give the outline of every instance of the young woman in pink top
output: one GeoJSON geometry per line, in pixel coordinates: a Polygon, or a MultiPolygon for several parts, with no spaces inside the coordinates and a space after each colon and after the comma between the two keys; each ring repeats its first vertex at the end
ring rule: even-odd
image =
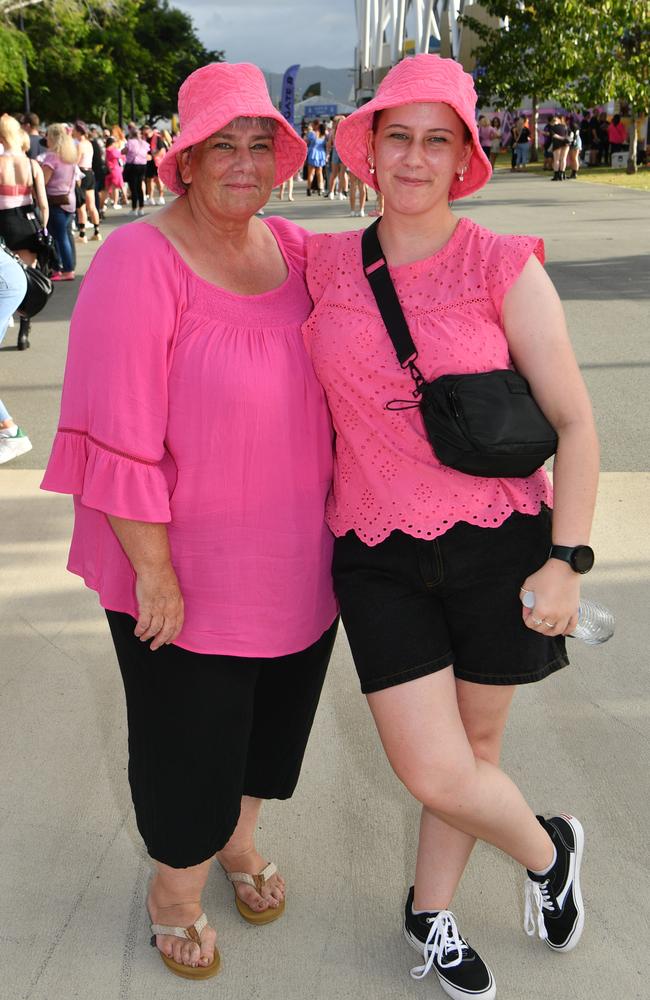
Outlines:
{"type": "Polygon", "coordinates": [[[305,146],[271,103],[262,73],[254,65],[217,63],[196,70],[180,88],[179,103],[182,131],[158,168],[163,182],[179,197],[156,214],[155,221],[124,226],[108,238],[85,277],[72,320],[60,424],[42,487],[75,495],[75,525],[68,567],[96,591],[107,614],[125,686],[129,731],[129,775],[138,825],[156,867],[148,897],[153,936],[168,968],[185,978],[206,978],[220,968],[214,933],[202,911],[201,895],[215,854],[234,885],[238,910],[251,924],[267,923],[283,914],[285,882],[258,852],[254,840],[262,799],[290,797],[295,787],[335,635],[337,611],[331,580],[332,537],[323,519],[332,466],[332,432],[325,399],[304,347],[300,328],[312,307],[305,283],[306,233],[290,222],[255,218],[274,186],[294,175],[304,160],[305,146]],[[116,287],[121,292],[119,316],[113,307],[116,287]]]}
{"type": "Polygon", "coordinates": [[[551,520],[552,490],[543,468],[526,479],[475,478],[442,465],[431,450],[418,409],[387,409],[388,402],[413,398],[409,371],[401,369],[362,267],[361,231],[312,237],[309,246],[307,277],[315,308],[303,331],[315,368],[327,394],[336,432],[335,480],[327,508],[327,520],[335,535],[334,582],[361,684],[392,768],[423,807],[414,883],[406,904],[404,932],[424,961],[412,973],[419,979],[433,968],[449,996],[493,998],[496,990],[492,972],[461,935],[449,907],[477,837],[495,845],[528,869],[526,926],[559,952],[576,945],[584,922],[578,875],[584,832],[573,817],[537,818],[515,785],[498,767],[502,737],[516,685],[540,680],[567,664],[564,637],[576,624],[580,571],[588,568],[592,553],[587,547],[597,484],[598,449],[589,401],[571,349],[559,300],[542,266],[543,246],[534,236],[500,236],[452,213],[449,202],[480,189],[492,174],[474,123],[475,94],[471,78],[453,61],[422,54],[397,64],[382,82],[375,98],[338,125],[337,144],[342,159],[362,181],[384,192],[385,206],[377,236],[418,352],[418,366],[428,380],[445,373],[472,373],[517,366],[560,436],[555,465],[555,509],[551,520]],[[535,592],[534,609],[522,608],[522,590],[535,592]]]}

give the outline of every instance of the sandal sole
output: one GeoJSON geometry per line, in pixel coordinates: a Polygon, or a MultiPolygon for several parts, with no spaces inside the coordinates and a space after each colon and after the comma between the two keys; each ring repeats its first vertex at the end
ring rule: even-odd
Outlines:
{"type": "Polygon", "coordinates": [[[220,971],[221,965],[221,960],[219,952],[215,948],[215,953],[213,961],[210,966],[194,968],[190,966],[181,965],[174,960],[166,956],[159,952],[161,958],[166,967],[175,975],[181,978],[192,980],[204,980],[213,977],[220,971]]]}
{"type": "Polygon", "coordinates": [[[269,908],[261,912],[253,911],[247,904],[243,902],[235,891],[235,902],[238,910],[243,919],[253,925],[263,925],[271,923],[278,919],[283,915],[285,908],[285,900],[283,899],[279,907],[275,908],[269,908]]]}

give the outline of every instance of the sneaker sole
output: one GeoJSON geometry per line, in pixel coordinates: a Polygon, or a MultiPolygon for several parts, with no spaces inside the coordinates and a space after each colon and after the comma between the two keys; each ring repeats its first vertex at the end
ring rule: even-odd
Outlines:
{"type": "Polygon", "coordinates": [[[21,438],[9,438],[7,440],[12,442],[12,453],[8,454],[4,457],[0,456],[0,464],[3,464],[12,460],[32,450],[32,445],[30,440],[26,436],[21,438]]]}
{"type": "MultiPolygon", "coordinates": [[[[490,976],[490,984],[485,990],[479,991],[474,991],[462,990],[452,984],[444,978],[435,966],[431,968],[436,974],[441,987],[446,994],[456,1000],[465,1000],[469,997],[481,998],[481,1000],[495,1000],[496,996],[496,985],[490,969],[488,969],[490,976]]],[[[404,936],[408,944],[422,957],[423,952],[422,943],[408,931],[405,923],[402,924],[404,936]]]]}
{"type": "Polygon", "coordinates": [[[573,892],[578,916],[575,924],[566,942],[562,945],[553,945],[547,938],[545,943],[552,951],[563,953],[569,952],[576,947],[581,937],[584,927],[584,906],[580,883],[580,871],[584,847],[584,830],[579,820],[567,814],[561,814],[573,829],[575,838],[575,865],[573,887],[573,892]]]}

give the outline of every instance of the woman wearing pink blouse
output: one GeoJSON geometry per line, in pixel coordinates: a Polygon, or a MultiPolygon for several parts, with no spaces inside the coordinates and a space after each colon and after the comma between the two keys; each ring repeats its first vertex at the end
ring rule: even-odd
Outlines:
{"type": "Polygon", "coordinates": [[[596,493],[598,450],[589,401],[571,349],[559,300],[542,266],[543,243],[529,236],[500,236],[452,213],[449,202],[482,188],[492,173],[473,120],[476,97],[471,79],[454,60],[421,54],[392,68],[372,100],[339,124],[336,141],[342,159],[363,182],[383,191],[385,208],[377,229],[383,255],[370,269],[390,274],[418,353],[417,366],[428,381],[446,373],[474,373],[517,366],[560,436],[554,470],[555,502],[551,526],[552,490],[544,469],[522,479],[475,478],[441,464],[431,449],[418,408],[389,408],[390,401],[414,399],[409,368],[401,368],[363,269],[360,231],[310,239],[307,277],[315,308],[303,331],[317,374],[326,390],[336,432],[335,473],[326,516],[335,536],[334,583],[360,681],[392,768],[422,806],[419,848],[402,927],[423,961],[411,974],[420,979],[433,969],[449,997],[492,1000],[497,990],[491,969],[462,937],[450,905],[477,837],[497,846],[526,868],[526,931],[539,934],[555,952],[571,951],[580,938],[584,917],[579,877],[583,840],[581,823],[569,816],[536,817],[515,785],[497,766],[510,704],[517,684],[539,681],[567,664],[564,637],[576,625],[580,575],[594,558],[587,544],[596,493]],[[534,609],[522,608],[522,590],[534,591],[534,609]]]}
{"type": "Polygon", "coordinates": [[[126,226],[109,237],[86,275],[73,318],[59,427],[43,488],[73,494],[76,518],[68,567],[96,591],[107,614],[124,681],[129,727],[129,775],[138,825],[156,868],[147,899],[154,938],[167,966],[179,976],[205,979],[220,968],[215,934],[202,911],[201,895],[215,854],[234,885],[236,906],[244,919],[259,925],[282,915],[285,882],[255,847],[254,833],[262,799],[290,797],[295,787],[335,635],[337,611],[331,583],[332,538],[323,520],[332,467],[332,433],[326,403],[303,345],[301,327],[311,308],[304,277],[306,233],[287,221],[255,218],[274,186],[293,176],[304,160],[305,146],[271,104],[261,72],[251,65],[218,63],[196,70],[180,88],[181,133],[159,167],[166,186],[180,196],[149,222],[126,226]],[[112,305],[116,286],[123,304],[118,317],[112,305]]]}

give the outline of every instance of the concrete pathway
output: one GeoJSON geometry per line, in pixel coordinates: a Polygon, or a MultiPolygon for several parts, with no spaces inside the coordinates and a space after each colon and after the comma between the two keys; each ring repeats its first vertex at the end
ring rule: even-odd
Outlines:
{"type": "MultiPolygon", "coordinates": [[[[259,930],[245,925],[235,911],[230,887],[215,870],[204,902],[218,929],[224,971],[207,985],[189,984],[170,976],[149,944],[144,899],[149,867],[134,824],[126,777],[126,727],[118,672],[98,601],[64,570],[71,521],[69,499],[37,491],[56,423],[69,317],[76,289],[63,285],[43,317],[35,322],[30,352],[15,353],[11,331],[0,354],[1,395],[34,441],[34,451],[0,469],[0,857],[0,941],[3,949],[0,1000],[172,1000],[198,993],[233,1000],[369,1000],[443,995],[434,978],[414,984],[407,973],[417,957],[403,942],[400,923],[404,894],[412,879],[419,810],[390,773],[359,690],[344,635],[341,631],[298,791],[291,803],[268,805],[262,817],[258,843],[289,879],[289,899],[284,920],[259,930]]],[[[549,186],[546,179],[504,174],[457,210],[499,231],[538,233],[546,239],[549,270],[565,301],[574,343],[594,400],[603,446],[603,473],[594,536],[598,564],[585,583],[584,592],[612,606],[618,618],[617,636],[600,650],[572,644],[572,668],[518,693],[506,741],[503,764],[539,812],[573,810],[588,832],[584,879],[588,925],[576,952],[558,957],[522,933],[522,873],[514,863],[482,844],[475,852],[454,905],[463,930],[494,968],[501,1000],[646,999],[650,898],[646,838],[649,816],[648,580],[650,575],[650,446],[647,414],[650,199],[641,194],[576,183],[549,186]]],[[[297,186],[295,203],[269,206],[319,232],[357,227],[343,203],[308,199],[297,186]]],[[[82,271],[96,248],[90,245],[79,253],[82,271]]]]}

